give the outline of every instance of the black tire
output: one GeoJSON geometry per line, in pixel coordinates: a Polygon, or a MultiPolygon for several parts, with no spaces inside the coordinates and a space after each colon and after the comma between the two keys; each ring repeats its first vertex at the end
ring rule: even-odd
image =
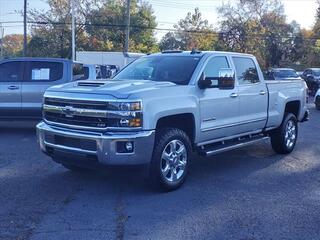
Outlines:
{"type": "Polygon", "coordinates": [[[315,101],[315,106],[317,110],[320,110],[320,96],[316,96],[315,101]]]}
{"type": "Polygon", "coordinates": [[[190,140],[186,133],[180,129],[172,128],[164,128],[157,131],[152,158],[149,168],[149,176],[150,182],[153,187],[166,191],[171,191],[176,189],[180,187],[184,182],[186,178],[190,161],[192,149],[190,140]],[[169,172],[165,175],[167,167],[169,166],[168,162],[172,165],[168,171],[169,172]],[[176,146],[174,150],[175,154],[171,153],[171,146],[176,146]],[[177,154],[183,150],[182,144],[185,148],[184,154],[177,154]],[[178,165],[182,162],[181,159],[183,159],[183,165],[181,169],[178,165]],[[163,158],[163,156],[171,156],[169,159],[163,158]],[[167,179],[172,178],[172,181],[167,179]],[[170,150],[168,153],[168,148],[170,150]]]}
{"type": "Polygon", "coordinates": [[[274,151],[279,154],[288,154],[292,152],[293,151],[296,144],[297,139],[298,135],[298,123],[297,119],[295,115],[291,113],[286,113],[284,117],[283,121],[279,128],[275,130],[271,133],[271,144],[274,151]],[[293,131],[293,127],[289,132],[288,125],[293,123],[294,129],[293,131]]]}

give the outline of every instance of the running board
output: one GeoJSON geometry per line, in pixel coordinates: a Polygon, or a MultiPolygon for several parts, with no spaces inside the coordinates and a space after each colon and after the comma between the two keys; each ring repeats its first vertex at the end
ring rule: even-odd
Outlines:
{"type": "Polygon", "coordinates": [[[234,140],[229,143],[222,142],[218,144],[214,144],[213,146],[209,147],[209,145],[206,149],[205,145],[201,150],[200,148],[200,154],[206,156],[210,156],[224,152],[240,148],[253,144],[263,141],[268,140],[271,138],[268,136],[256,136],[254,137],[247,138],[243,139],[240,139],[234,140]]]}

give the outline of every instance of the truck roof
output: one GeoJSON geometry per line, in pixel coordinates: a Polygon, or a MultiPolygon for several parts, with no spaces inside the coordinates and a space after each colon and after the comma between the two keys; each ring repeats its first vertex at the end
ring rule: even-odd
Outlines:
{"type": "Polygon", "coordinates": [[[196,50],[192,51],[186,51],[174,50],[170,50],[168,51],[164,51],[160,53],[151,54],[154,55],[161,55],[165,54],[179,56],[203,56],[209,54],[219,54],[226,55],[230,56],[230,55],[234,56],[237,55],[242,56],[255,57],[251,54],[249,54],[234,52],[214,51],[200,51],[196,50]]]}
{"type": "Polygon", "coordinates": [[[61,58],[53,58],[37,57],[18,57],[16,58],[10,58],[1,60],[0,62],[15,61],[50,61],[67,62],[75,62],[69,59],[61,58]]]}
{"type": "Polygon", "coordinates": [[[292,68],[271,68],[271,71],[278,71],[285,70],[296,71],[292,68]]]}

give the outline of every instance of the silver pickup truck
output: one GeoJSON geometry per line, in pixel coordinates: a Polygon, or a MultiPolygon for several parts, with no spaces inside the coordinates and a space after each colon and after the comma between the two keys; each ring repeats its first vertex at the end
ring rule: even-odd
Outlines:
{"type": "Polygon", "coordinates": [[[136,165],[145,164],[148,168],[151,182],[155,185],[167,190],[177,189],[186,179],[192,151],[208,156],[251,144],[270,138],[273,149],[280,154],[287,154],[293,151],[298,137],[298,123],[308,120],[309,113],[306,106],[307,92],[306,84],[302,81],[265,81],[261,70],[254,56],[245,54],[221,52],[190,52],[169,51],[143,57],[130,64],[111,80],[99,81],[79,81],[52,87],[45,92],[43,107],[43,121],[36,126],[41,149],[59,163],[72,170],[107,165],[136,165]]]}
{"type": "Polygon", "coordinates": [[[41,119],[42,103],[43,95],[46,89],[52,86],[77,80],[92,79],[96,78],[95,66],[84,66],[80,63],[65,59],[53,58],[39,58],[30,57],[26,58],[20,58],[8,59],[0,61],[0,120],[12,120],[41,119]]]}

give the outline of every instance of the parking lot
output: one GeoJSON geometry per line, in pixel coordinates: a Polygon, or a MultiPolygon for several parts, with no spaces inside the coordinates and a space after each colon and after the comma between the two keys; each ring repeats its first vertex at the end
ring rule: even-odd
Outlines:
{"type": "Polygon", "coordinates": [[[276,155],[267,142],[204,159],[196,156],[186,184],[178,191],[167,193],[159,193],[149,188],[138,169],[114,169],[102,172],[73,173],[54,163],[38,149],[33,123],[2,123],[0,133],[0,239],[166,239],[319,239],[320,230],[320,134],[320,112],[310,105],[311,111],[311,121],[300,125],[300,135],[296,150],[289,156],[276,155]]]}

